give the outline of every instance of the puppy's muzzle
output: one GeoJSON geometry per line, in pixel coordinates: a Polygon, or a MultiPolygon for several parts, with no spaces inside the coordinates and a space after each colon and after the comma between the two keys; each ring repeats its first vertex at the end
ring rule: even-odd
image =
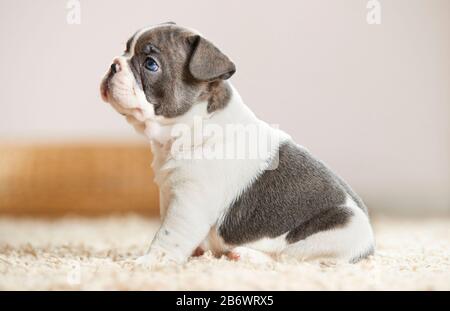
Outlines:
{"type": "Polygon", "coordinates": [[[110,71],[112,74],[116,74],[119,70],[120,72],[120,66],[118,64],[114,63],[112,65],[111,63],[110,71]]]}
{"type": "Polygon", "coordinates": [[[102,96],[103,101],[108,102],[109,85],[110,81],[113,77],[113,76],[121,71],[123,67],[123,65],[120,58],[115,58],[112,63],[109,70],[102,81],[100,88],[101,98],[102,96]]]}

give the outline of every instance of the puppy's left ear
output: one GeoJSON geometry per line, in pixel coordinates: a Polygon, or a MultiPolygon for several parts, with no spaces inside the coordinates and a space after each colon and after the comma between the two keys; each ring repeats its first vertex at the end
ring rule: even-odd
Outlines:
{"type": "Polygon", "coordinates": [[[221,79],[225,80],[231,77],[235,73],[236,69],[234,63],[215,46],[210,42],[204,38],[198,35],[196,35],[189,38],[189,42],[192,44],[193,50],[189,63],[189,71],[194,78],[201,81],[212,81],[221,79]]]}

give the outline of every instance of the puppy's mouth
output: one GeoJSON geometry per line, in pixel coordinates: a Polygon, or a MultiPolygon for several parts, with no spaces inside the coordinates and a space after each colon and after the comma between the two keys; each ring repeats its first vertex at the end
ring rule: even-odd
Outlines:
{"type": "Polygon", "coordinates": [[[110,74],[108,73],[103,79],[100,85],[100,91],[101,97],[104,102],[109,103],[109,84],[110,74]]]}
{"type": "Polygon", "coordinates": [[[109,71],[105,76],[102,81],[100,85],[100,94],[103,101],[112,105],[119,113],[124,114],[129,110],[133,110],[140,107],[139,101],[136,93],[129,78],[122,76],[117,78],[117,73],[109,71]]]}
{"type": "MultiPolygon", "coordinates": [[[[121,115],[126,117],[127,121],[136,127],[142,127],[145,122],[149,121],[149,117],[147,111],[141,108],[139,104],[136,104],[136,100],[129,97],[130,94],[132,97],[136,96],[132,90],[129,90],[129,96],[128,94],[123,98],[120,96],[124,93],[120,90],[116,92],[114,84],[107,75],[102,82],[100,86],[100,93],[103,100],[111,105],[115,111],[121,115]]],[[[144,129],[136,129],[140,132],[144,129]]]]}

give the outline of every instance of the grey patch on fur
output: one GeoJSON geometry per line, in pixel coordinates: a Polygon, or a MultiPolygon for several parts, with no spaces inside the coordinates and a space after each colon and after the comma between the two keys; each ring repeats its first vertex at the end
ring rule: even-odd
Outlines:
{"type": "Polygon", "coordinates": [[[166,23],[158,27],[153,28],[140,35],[135,45],[134,56],[129,60],[129,64],[137,83],[144,93],[149,103],[154,105],[155,114],[170,118],[176,117],[184,114],[196,103],[203,99],[208,101],[208,112],[212,112],[226,106],[230,98],[229,84],[224,82],[235,72],[235,65],[210,42],[186,29],[170,23],[166,23]],[[145,59],[151,57],[159,64],[159,70],[155,72],[150,72],[144,68],[145,59]]]}
{"type": "Polygon", "coordinates": [[[131,48],[131,44],[134,37],[133,35],[132,37],[131,37],[127,40],[126,45],[125,53],[129,53],[131,48]]]}
{"type": "Polygon", "coordinates": [[[363,259],[364,259],[374,254],[375,250],[374,246],[372,244],[366,251],[359,255],[353,258],[348,262],[352,263],[356,263],[363,259]]]}
{"type": "MultiPolygon", "coordinates": [[[[309,152],[291,142],[286,142],[279,147],[278,166],[275,170],[266,170],[235,200],[227,211],[218,229],[218,233],[226,243],[233,245],[239,245],[265,238],[274,238],[287,233],[287,242],[292,243],[318,232],[345,225],[352,215],[351,211],[342,205],[346,202],[347,195],[356,196],[353,192],[348,194],[350,187],[330,170],[326,165],[312,157],[309,152]]],[[[355,203],[362,202],[359,198],[355,203]]],[[[364,206],[359,206],[364,210],[364,206]]]]}
{"type": "Polygon", "coordinates": [[[209,84],[206,92],[200,96],[200,100],[204,100],[208,101],[207,110],[208,114],[218,110],[225,108],[229,101],[231,97],[231,89],[227,81],[218,81],[212,82],[209,84]]]}
{"type": "Polygon", "coordinates": [[[360,198],[348,184],[340,178],[338,178],[338,180],[347,193],[353,200],[357,205],[357,206],[361,208],[366,215],[368,215],[368,210],[362,199],[360,198]]]}

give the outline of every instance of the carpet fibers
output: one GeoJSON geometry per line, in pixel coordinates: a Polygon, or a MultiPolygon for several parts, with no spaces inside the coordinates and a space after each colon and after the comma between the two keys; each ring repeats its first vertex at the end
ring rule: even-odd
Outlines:
{"type": "Polygon", "coordinates": [[[345,264],[328,261],[301,262],[290,258],[284,258],[270,263],[258,264],[243,261],[237,262],[222,258],[217,259],[207,253],[201,257],[190,259],[185,265],[164,265],[150,270],[135,264],[133,259],[143,253],[150,243],[152,235],[158,229],[158,221],[132,215],[98,218],[85,218],[71,217],[53,220],[14,218],[0,217],[0,290],[289,290],[450,290],[450,218],[423,219],[375,218],[374,227],[377,243],[376,255],[355,264],[345,264]]]}

